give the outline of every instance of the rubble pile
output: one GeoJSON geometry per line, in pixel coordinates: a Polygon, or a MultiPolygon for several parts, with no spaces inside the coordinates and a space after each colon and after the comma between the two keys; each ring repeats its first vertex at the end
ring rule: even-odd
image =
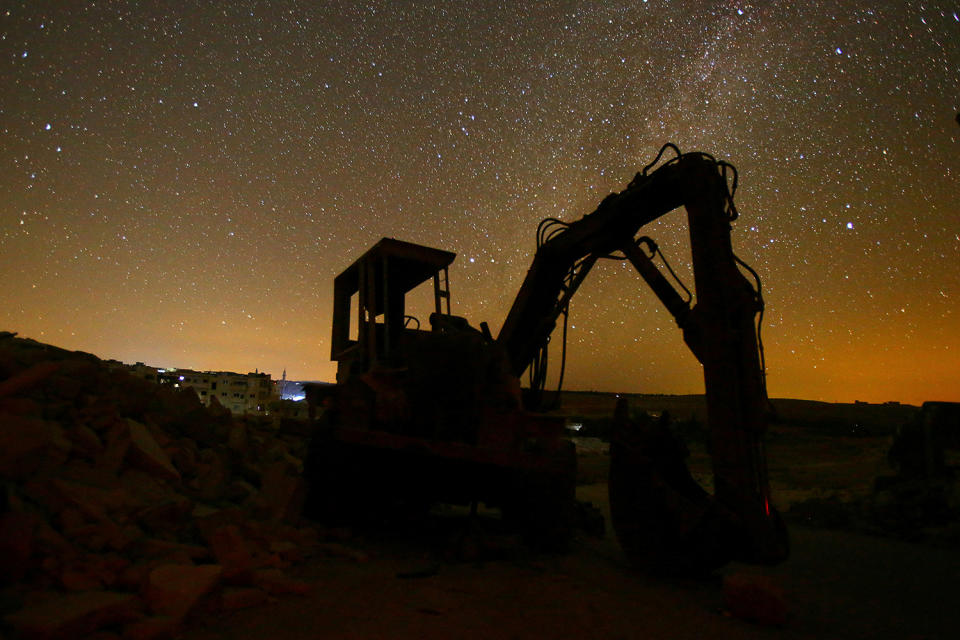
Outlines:
{"type": "Polygon", "coordinates": [[[304,490],[301,472],[306,438],[283,431],[265,418],[239,418],[215,404],[207,409],[191,389],[177,389],[134,377],[124,370],[112,370],[92,355],[66,351],[4,333],[0,335],[0,548],[4,569],[0,573],[0,636],[31,638],[74,638],[97,632],[97,638],[147,639],[169,637],[195,617],[213,612],[258,605],[277,595],[308,592],[310,584],[293,578],[289,569],[311,554],[339,545],[323,543],[324,532],[300,524],[304,490]]]}

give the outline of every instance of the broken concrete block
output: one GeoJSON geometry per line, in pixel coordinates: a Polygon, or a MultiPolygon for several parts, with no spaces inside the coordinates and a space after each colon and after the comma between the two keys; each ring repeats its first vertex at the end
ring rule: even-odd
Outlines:
{"type": "Polygon", "coordinates": [[[222,574],[222,567],[218,565],[189,566],[185,565],[163,565],[151,570],[143,594],[151,612],[155,614],[169,616],[181,621],[194,609],[200,605],[201,601],[219,586],[222,574]]]}
{"type": "Polygon", "coordinates": [[[142,604],[136,596],[129,594],[105,591],[89,591],[80,593],[56,596],[12,614],[5,616],[4,620],[23,638],[38,640],[81,637],[107,625],[130,622],[142,617],[142,604]]]}
{"type": "Polygon", "coordinates": [[[175,482],[179,482],[181,478],[180,474],[174,467],[169,458],[145,425],[128,418],[127,422],[130,436],[130,448],[127,455],[127,463],[134,467],[175,482]]]}

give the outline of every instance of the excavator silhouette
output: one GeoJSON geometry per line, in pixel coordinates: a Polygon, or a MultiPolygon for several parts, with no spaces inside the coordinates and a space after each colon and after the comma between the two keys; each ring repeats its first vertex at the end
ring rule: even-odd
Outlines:
{"type": "Polygon", "coordinates": [[[336,385],[308,388],[312,417],[321,406],[304,472],[309,484],[307,512],[320,520],[342,522],[390,508],[410,509],[440,502],[494,506],[534,545],[561,549],[569,541],[575,512],[576,455],[559,415],[542,412],[548,345],[561,316],[565,326],[570,301],[597,260],[613,257],[630,262],[676,320],[686,344],[703,366],[714,483],[712,496],[698,485],[687,470],[680,447],[662,424],[633,421],[624,400],[617,407],[609,483],[612,525],[629,560],[656,570],[688,572],[710,570],[733,560],[771,565],[788,556],[788,534],[771,500],[763,443],[768,405],[757,320],[764,310],[758,276],[732,251],[730,229],[737,214],[733,200],[737,177],[733,166],[703,153],[682,153],[670,143],[621,192],[609,195],[595,211],[574,222],[545,219],[537,230],[538,247],[526,276],[496,339],[483,322],[478,329],[451,313],[448,270],[455,253],[384,237],[335,278],[331,358],[338,363],[336,385]],[[645,225],[682,206],[686,209],[691,243],[695,294],[681,295],[656,264],[657,244],[637,232],[645,225]],[[434,291],[428,329],[406,313],[407,293],[430,280],[434,291]],[[530,388],[521,389],[520,376],[529,371],[530,388]],[[669,150],[676,156],[660,163],[669,150]]]}

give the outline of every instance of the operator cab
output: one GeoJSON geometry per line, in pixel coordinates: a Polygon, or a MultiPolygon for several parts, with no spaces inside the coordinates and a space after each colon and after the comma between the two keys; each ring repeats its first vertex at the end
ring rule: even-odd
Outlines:
{"type": "Polygon", "coordinates": [[[420,330],[420,320],[406,314],[406,295],[428,280],[433,280],[433,312],[430,317],[431,325],[438,325],[441,318],[450,318],[450,299],[447,269],[457,255],[451,252],[390,238],[383,238],[335,278],[331,357],[338,362],[338,381],[350,371],[365,371],[375,367],[404,367],[403,353],[404,334],[427,332],[420,330]]]}

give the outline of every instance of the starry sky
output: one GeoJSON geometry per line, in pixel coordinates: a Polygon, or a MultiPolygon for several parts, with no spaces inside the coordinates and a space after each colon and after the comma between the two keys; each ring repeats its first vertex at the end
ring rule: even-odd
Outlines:
{"type": "MultiPolygon", "coordinates": [[[[593,210],[608,193],[621,190],[666,141],[732,162],[740,171],[734,249],[762,275],[767,308],[763,328],[770,396],[839,401],[960,401],[960,106],[960,5],[943,2],[530,1],[373,1],[365,2],[3,2],[0,11],[0,329],[110,359],[207,370],[263,371],[292,379],[333,380],[335,368],[329,360],[332,278],[379,238],[390,236],[457,252],[450,274],[453,312],[498,331],[531,261],[537,223],[548,215],[572,221],[593,210]]],[[[601,261],[571,304],[566,388],[651,393],[702,393],[702,374],[667,312],[626,263],[601,261]]],[[[682,278],[692,287],[685,217],[675,212],[646,227],[682,278]]]]}

